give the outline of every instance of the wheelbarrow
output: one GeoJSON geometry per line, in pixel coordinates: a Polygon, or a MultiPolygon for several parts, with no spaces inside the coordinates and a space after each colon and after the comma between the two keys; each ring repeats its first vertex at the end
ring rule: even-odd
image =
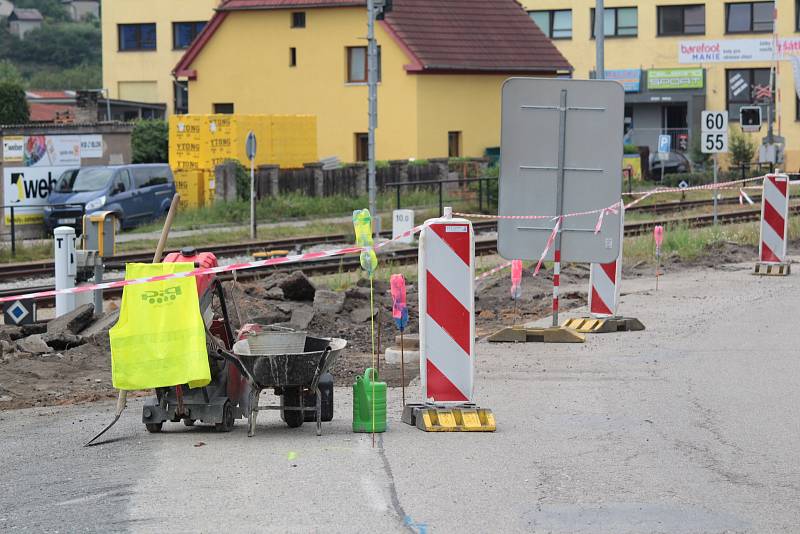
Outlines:
{"type": "MultiPolygon", "coordinates": [[[[321,425],[323,418],[323,396],[320,390],[320,381],[330,370],[346,345],[346,341],[338,338],[322,338],[306,336],[303,352],[274,354],[253,354],[247,344],[236,343],[233,354],[224,350],[226,359],[234,359],[239,361],[250,386],[250,392],[247,401],[242,403],[243,414],[248,420],[248,437],[254,436],[258,412],[262,410],[280,410],[283,419],[289,427],[299,427],[306,420],[312,420],[316,422],[317,435],[321,435],[321,425]],[[265,389],[274,389],[275,394],[281,397],[281,403],[276,405],[259,405],[260,393],[265,389]]],[[[329,409],[332,417],[332,396],[329,409]]]]}

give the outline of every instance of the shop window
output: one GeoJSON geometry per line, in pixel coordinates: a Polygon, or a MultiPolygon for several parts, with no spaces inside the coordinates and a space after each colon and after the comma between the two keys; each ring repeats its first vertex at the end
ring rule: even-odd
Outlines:
{"type": "Polygon", "coordinates": [[[572,10],[545,10],[541,11],[530,11],[529,15],[546,36],[552,39],[570,39],[572,36],[572,10]]]}
{"type": "Polygon", "coordinates": [[[684,35],[696,35],[705,33],[705,5],[679,5],[675,6],[660,6],[657,8],[658,20],[658,36],[684,35]]]}
{"type": "Polygon", "coordinates": [[[175,22],[172,24],[173,30],[173,49],[184,49],[188,48],[197,36],[202,31],[206,24],[205,20],[197,22],[175,22]]]}
{"type": "MultiPolygon", "coordinates": [[[[367,47],[347,47],[347,83],[367,83],[367,70],[368,66],[367,57],[367,47]]],[[[381,48],[378,47],[377,59],[378,81],[381,82],[381,48]]]]}
{"type": "Polygon", "coordinates": [[[213,103],[213,114],[234,114],[234,103],[213,103]]]}
{"type": "Polygon", "coordinates": [[[306,12],[293,12],[291,15],[291,28],[306,28],[306,12]]]}
{"type": "Polygon", "coordinates": [[[144,23],[142,24],[118,24],[118,47],[120,51],[147,51],[156,50],[156,23],[144,23]]]}
{"type": "Polygon", "coordinates": [[[449,131],[448,134],[448,156],[451,158],[456,158],[461,157],[462,141],[462,131],[449,131]]]}
{"type": "Polygon", "coordinates": [[[726,33],[764,33],[773,32],[774,2],[748,2],[744,3],[726,3],[726,33]]]}
{"type": "MultiPolygon", "coordinates": [[[[623,8],[604,8],[604,37],[620,37],[637,36],[638,32],[638,11],[636,7],[627,7],[623,8]]],[[[595,38],[595,11],[593,7],[591,10],[591,37],[595,38]]]]}
{"type": "Polygon", "coordinates": [[[729,114],[729,121],[739,121],[739,107],[760,104],[756,97],[760,89],[762,89],[770,87],[770,68],[758,68],[754,69],[726,69],[726,103],[729,114]]]}
{"type": "Polygon", "coordinates": [[[355,161],[362,162],[368,160],[369,156],[369,139],[367,133],[355,133],[355,161]]]}

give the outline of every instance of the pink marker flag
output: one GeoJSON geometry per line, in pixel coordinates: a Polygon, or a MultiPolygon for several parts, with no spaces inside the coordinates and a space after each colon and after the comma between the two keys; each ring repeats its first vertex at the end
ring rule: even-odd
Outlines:
{"type": "Polygon", "coordinates": [[[511,265],[511,298],[514,300],[518,300],[521,296],[521,285],[522,271],[523,269],[521,260],[512,260],[511,265]]]}
{"type": "Polygon", "coordinates": [[[406,299],[406,286],[404,278],[402,274],[393,274],[390,278],[390,288],[393,302],[392,315],[399,329],[403,330],[408,322],[408,313],[406,299]]]}
{"type": "Polygon", "coordinates": [[[659,225],[657,225],[654,229],[654,237],[657,249],[658,248],[660,248],[662,244],[663,240],[663,226],[659,225]]]}

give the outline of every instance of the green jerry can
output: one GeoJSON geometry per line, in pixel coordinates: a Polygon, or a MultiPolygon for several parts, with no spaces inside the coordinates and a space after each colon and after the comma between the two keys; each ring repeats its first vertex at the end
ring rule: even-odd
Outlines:
{"type": "Polygon", "coordinates": [[[387,424],[387,414],[386,405],[387,383],[378,381],[377,372],[372,368],[367,368],[363,376],[358,376],[353,386],[353,432],[385,432],[387,424]]]}

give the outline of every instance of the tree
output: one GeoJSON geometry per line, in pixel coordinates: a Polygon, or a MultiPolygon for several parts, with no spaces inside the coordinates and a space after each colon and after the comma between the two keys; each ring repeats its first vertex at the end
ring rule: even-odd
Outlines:
{"type": "Polygon", "coordinates": [[[100,67],[97,65],[84,64],[77,67],[64,69],[38,69],[30,78],[28,85],[31,89],[48,90],[75,90],[96,89],[102,86],[102,75],[100,67]]]}
{"type": "Polygon", "coordinates": [[[95,25],[88,23],[46,23],[40,28],[30,31],[24,40],[12,39],[12,49],[8,52],[8,57],[18,64],[23,64],[35,65],[38,69],[43,65],[49,65],[66,68],[78,66],[84,64],[101,65],[101,32],[95,25]]]}
{"type": "Polygon", "coordinates": [[[132,163],[164,163],[168,162],[168,144],[169,132],[167,122],[159,119],[153,119],[149,120],[141,120],[136,122],[132,134],[132,163]]]}
{"type": "Polygon", "coordinates": [[[20,85],[24,85],[24,81],[20,72],[14,64],[7,60],[0,60],[0,82],[11,82],[20,85]]]}
{"type": "Polygon", "coordinates": [[[21,124],[29,122],[30,112],[23,86],[21,84],[9,81],[0,81],[0,124],[21,124]]]}
{"type": "Polygon", "coordinates": [[[690,147],[690,158],[693,164],[698,167],[704,169],[712,154],[702,152],[700,135],[693,135],[690,147]]]}
{"type": "Polygon", "coordinates": [[[735,129],[731,129],[729,139],[729,146],[732,164],[736,167],[743,165],[749,165],[752,161],[756,153],[756,145],[745,135],[735,129]]]}

